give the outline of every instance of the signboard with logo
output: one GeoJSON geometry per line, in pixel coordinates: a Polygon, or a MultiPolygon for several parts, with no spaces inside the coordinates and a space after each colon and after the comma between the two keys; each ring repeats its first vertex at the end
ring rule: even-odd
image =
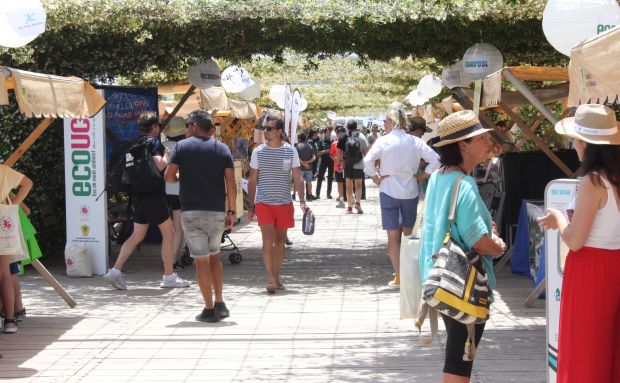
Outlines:
{"type": "Polygon", "coordinates": [[[205,89],[216,86],[217,87],[222,86],[222,78],[220,70],[216,62],[211,59],[210,59],[196,63],[188,68],[188,81],[194,86],[200,89],[205,89]]]}
{"type": "MultiPolygon", "coordinates": [[[[559,332],[560,302],[562,291],[562,282],[565,262],[568,252],[568,248],[565,243],[561,240],[558,230],[547,230],[545,233],[545,240],[547,297],[546,301],[547,309],[547,382],[556,382],[557,378],[558,338],[559,332]]],[[[565,212],[576,196],[578,181],[573,179],[558,179],[550,182],[545,189],[545,208],[553,208],[565,212]]]]}
{"type": "Polygon", "coordinates": [[[104,192],[105,186],[105,144],[104,111],[100,111],[94,118],[64,118],[65,176],[67,246],[74,244],[81,244],[85,246],[92,262],[94,274],[102,275],[106,273],[108,264],[107,198],[104,192]]]}

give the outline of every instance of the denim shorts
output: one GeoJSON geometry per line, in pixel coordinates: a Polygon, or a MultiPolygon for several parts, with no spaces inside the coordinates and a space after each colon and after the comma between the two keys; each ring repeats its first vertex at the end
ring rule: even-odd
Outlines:
{"type": "Polygon", "coordinates": [[[306,182],[312,182],[313,180],[313,171],[311,170],[302,170],[301,172],[303,180],[306,182]]]}
{"type": "Polygon", "coordinates": [[[182,226],[185,238],[190,251],[190,255],[195,258],[208,256],[212,254],[217,254],[220,250],[222,233],[225,231],[225,222],[226,212],[196,210],[182,212],[182,226]]]}
{"type": "Polygon", "coordinates": [[[401,226],[401,222],[403,228],[413,228],[416,220],[418,202],[419,198],[417,197],[413,199],[399,199],[393,198],[382,192],[380,194],[380,200],[382,224],[383,230],[398,230],[401,226]]]}

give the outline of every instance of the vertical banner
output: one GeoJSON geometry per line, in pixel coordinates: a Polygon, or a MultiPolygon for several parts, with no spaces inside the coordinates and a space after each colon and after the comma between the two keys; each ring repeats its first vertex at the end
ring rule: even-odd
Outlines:
{"type": "MultiPolygon", "coordinates": [[[[562,282],[565,262],[569,247],[561,239],[558,230],[546,230],[545,235],[545,240],[547,296],[546,302],[547,310],[547,382],[554,383],[557,379],[558,337],[559,333],[560,303],[562,292],[562,282]]],[[[578,181],[573,179],[556,179],[547,184],[545,191],[545,207],[557,209],[564,213],[576,197],[578,181]]]]}
{"type": "Polygon", "coordinates": [[[65,185],[66,201],[66,222],[67,246],[78,244],[84,245],[91,260],[95,274],[102,275],[106,273],[108,262],[107,198],[104,192],[105,186],[105,140],[104,113],[103,109],[93,118],[80,119],[76,118],[64,118],[65,185]],[[98,195],[103,194],[97,201],[98,195]]]}
{"type": "Polygon", "coordinates": [[[284,113],[285,133],[290,137],[288,138],[292,139],[291,134],[291,118],[292,98],[293,94],[292,93],[290,85],[286,84],[285,90],[284,107],[284,113]]]}
{"type": "Polygon", "coordinates": [[[297,143],[297,128],[300,114],[300,110],[301,94],[296,88],[293,93],[291,105],[290,132],[291,132],[290,141],[293,145],[297,143]]]}

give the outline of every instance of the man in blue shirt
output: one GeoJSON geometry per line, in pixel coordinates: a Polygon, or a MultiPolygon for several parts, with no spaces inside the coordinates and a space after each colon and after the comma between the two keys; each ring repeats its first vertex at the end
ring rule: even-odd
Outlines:
{"type": "Polygon", "coordinates": [[[231,315],[223,300],[223,271],[220,255],[221,238],[226,226],[232,226],[236,218],[236,212],[232,210],[225,211],[225,203],[227,198],[229,208],[236,206],[236,186],[233,160],[229,147],[211,137],[215,127],[209,114],[202,110],[196,110],[190,113],[186,122],[188,138],[178,142],[173,151],[165,175],[165,181],[169,183],[180,182],[180,199],[182,214],[182,226],[191,255],[196,260],[196,275],[205,304],[203,311],[195,318],[200,321],[216,322],[231,315]],[[213,299],[213,291],[215,295],[215,303],[213,299]]]}

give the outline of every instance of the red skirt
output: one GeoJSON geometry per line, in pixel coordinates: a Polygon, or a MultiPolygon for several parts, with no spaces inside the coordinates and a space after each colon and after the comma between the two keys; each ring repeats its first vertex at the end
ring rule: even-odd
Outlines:
{"type": "Polygon", "coordinates": [[[620,250],[610,250],[585,247],[576,252],[570,251],[566,262],[561,295],[557,382],[562,383],[596,383],[620,383],[620,250]]]}

